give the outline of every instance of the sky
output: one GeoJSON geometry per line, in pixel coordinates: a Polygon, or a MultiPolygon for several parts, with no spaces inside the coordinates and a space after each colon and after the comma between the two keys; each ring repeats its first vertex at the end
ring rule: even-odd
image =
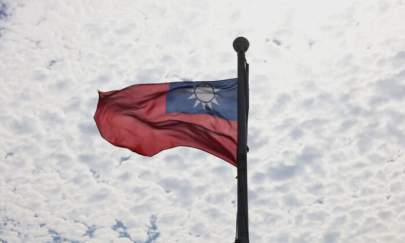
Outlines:
{"type": "Polygon", "coordinates": [[[250,47],[246,55],[250,68],[250,96],[248,169],[250,237],[252,243],[405,243],[405,110],[405,0],[282,1],[274,0],[231,1],[151,0],[0,0],[0,242],[111,242],[164,243],[233,242],[235,235],[236,205],[236,168],[211,154],[188,148],[170,149],[150,158],[113,146],[101,138],[93,120],[98,98],[98,91],[116,90],[136,83],[152,83],[188,80],[216,80],[236,77],[237,58],[231,43],[239,35],[249,39],[250,47]]]}

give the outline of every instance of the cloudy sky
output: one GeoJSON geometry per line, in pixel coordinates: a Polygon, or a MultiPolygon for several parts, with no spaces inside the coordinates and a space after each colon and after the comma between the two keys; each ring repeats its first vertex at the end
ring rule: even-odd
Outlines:
{"type": "Polygon", "coordinates": [[[248,38],[251,45],[246,57],[250,64],[251,108],[249,127],[249,176],[250,230],[252,243],[405,243],[405,24],[405,0],[284,1],[280,0],[247,1],[223,0],[211,1],[171,0],[0,0],[0,242],[113,242],[166,243],[233,242],[235,231],[236,170],[233,166],[209,154],[190,148],[178,148],[162,152],[151,159],[111,145],[100,137],[93,119],[98,97],[97,90],[121,89],[131,84],[186,80],[211,80],[236,77],[236,56],[231,44],[235,37],[242,35],[248,38]]]}

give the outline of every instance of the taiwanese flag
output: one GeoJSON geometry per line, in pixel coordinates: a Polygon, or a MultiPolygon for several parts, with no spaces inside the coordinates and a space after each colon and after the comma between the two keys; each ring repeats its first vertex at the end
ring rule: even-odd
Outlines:
{"type": "Polygon", "coordinates": [[[97,109],[94,118],[102,137],[114,145],[126,148],[141,155],[152,156],[163,150],[179,146],[186,146],[196,148],[212,154],[236,166],[237,136],[237,78],[217,81],[176,82],[153,84],[143,84],[133,85],[121,90],[104,92],[99,92],[99,99],[97,109]]]}

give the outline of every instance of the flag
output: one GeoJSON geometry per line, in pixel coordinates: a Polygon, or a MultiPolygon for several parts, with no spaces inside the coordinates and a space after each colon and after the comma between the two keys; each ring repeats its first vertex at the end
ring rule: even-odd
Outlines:
{"type": "Polygon", "coordinates": [[[139,84],[130,86],[121,90],[103,92],[99,92],[99,100],[94,117],[101,136],[113,145],[126,148],[141,155],[152,156],[163,150],[179,146],[184,146],[196,148],[212,154],[236,166],[237,136],[237,78],[217,81],[192,81],[149,84],[139,84]]]}

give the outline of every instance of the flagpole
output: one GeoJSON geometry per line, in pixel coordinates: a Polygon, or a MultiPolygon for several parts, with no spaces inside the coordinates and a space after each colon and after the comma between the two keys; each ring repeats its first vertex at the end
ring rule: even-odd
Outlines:
{"type": "Polygon", "coordinates": [[[238,57],[238,137],[237,160],[237,219],[236,228],[237,226],[235,243],[249,243],[248,207],[248,195],[247,172],[247,118],[249,102],[248,87],[248,73],[249,67],[245,57],[245,53],[249,47],[249,43],[247,39],[243,37],[239,37],[234,40],[233,45],[238,57]]]}

